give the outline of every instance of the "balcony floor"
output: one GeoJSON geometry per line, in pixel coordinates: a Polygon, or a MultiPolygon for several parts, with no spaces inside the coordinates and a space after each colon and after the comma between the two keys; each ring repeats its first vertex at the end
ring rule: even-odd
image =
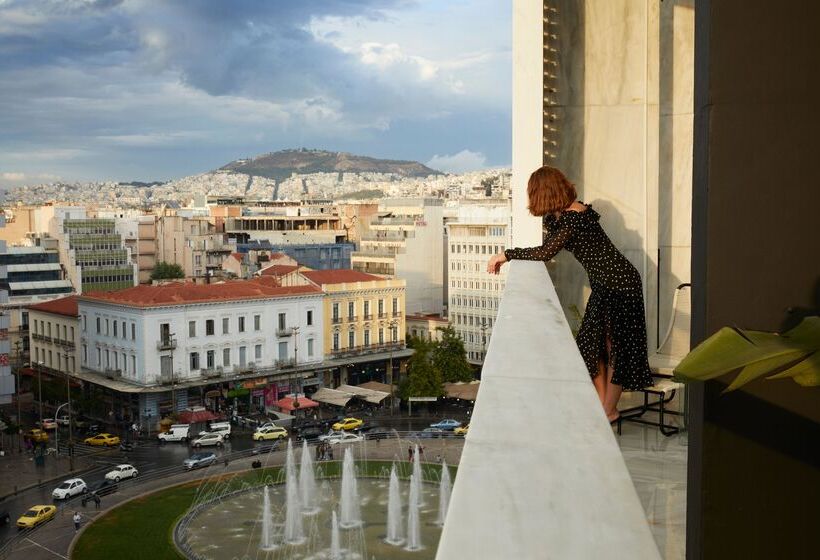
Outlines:
{"type": "MultiPolygon", "coordinates": [[[[652,532],[662,557],[668,560],[681,560],[685,558],[685,531],[687,452],[688,435],[685,431],[669,437],[663,436],[657,428],[624,421],[621,435],[617,437],[623,456],[644,509],[652,532]]],[[[638,404],[637,395],[625,395],[620,404],[620,409],[638,404]]],[[[681,398],[676,397],[670,404],[670,410],[676,410],[681,398]]],[[[655,419],[658,415],[647,412],[646,419],[655,419]]],[[[682,417],[676,417],[671,422],[682,423],[682,417]]]]}

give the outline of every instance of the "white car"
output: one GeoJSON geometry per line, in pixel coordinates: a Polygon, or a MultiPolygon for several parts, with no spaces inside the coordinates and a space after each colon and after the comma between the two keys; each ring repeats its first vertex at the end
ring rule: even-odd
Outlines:
{"type": "Polygon", "coordinates": [[[200,433],[199,435],[203,435],[206,433],[216,433],[222,435],[225,440],[230,439],[231,430],[231,426],[230,422],[212,422],[210,425],[208,430],[200,433]]]}
{"type": "Polygon", "coordinates": [[[137,469],[131,465],[127,464],[122,464],[115,467],[105,475],[105,479],[117,482],[126,478],[135,478],[139,475],[137,469]]]}
{"type": "Polygon", "coordinates": [[[348,432],[345,432],[339,435],[332,435],[323,440],[332,445],[338,444],[342,444],[360,442],[364,441],[364,436],[348,432]]]}
{"type": "Polygon", "coordinates": [[[201,435],[192,441],[191,445],[196,448],[204,446],[215,446],[220,447],[224,444],[224,439],[222,435],[217,433],[206,433],[201,435]]]}
{"type": "Polygon", "coordinates": [[[68,415],[63,415],[56,419],[56,422],[60,425],[65,426],[69,426],[70,422],[69,417],[68,415]]]}
{"type": "Polygon", "coordinates": [[[86,493],[87,491],[87,485],[81,478],[73,478],[65,481],[59,486],[53,490],[52,495],[53,499],[67,499],[74,496],[86,493]]]}
{"type": "Polygon", "coordinates": [[[318,438],[319,441],[325,441],[329,439],[334,437],[338,437],[346,433],[347,432],[341,431],[336,431],[330,430],[325,434],[319,435],[318,438]]]}

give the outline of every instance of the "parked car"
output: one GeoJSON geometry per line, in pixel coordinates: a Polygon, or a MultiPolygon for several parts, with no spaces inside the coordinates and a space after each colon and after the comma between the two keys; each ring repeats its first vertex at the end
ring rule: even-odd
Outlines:
{"type": "Polygon", "coordinates": [[[84,443],[91,446],[102,446],[111,447],[116,446],[120,444],[120,440],[119,436],[114,435],[106,433],[101,433],[94,436],[84,439],[84,443]]]}
{"type": "Polygon", "coordinates": [[[202,432],[198,435],[203,435],[207,433],[216,433],[222,436],[224,440],[230,439],[231,430],[231,426],[230,422],[212,422],[208,430],[202,432]]]}
{"type": "Polygon", "coordinates": [[[275,439],[286,438],[288,437],[288,433],[285,428],[277,426],[270,426],[268,427],[260,428],[255,431],[252,437],[254,441],[258,441],[275,439]]]}
{"type": "Polygon", "coordinates": [[[320,441],[325,441],[331,437],[338,436],[342,435],[344,432],[337,430],[329,430],[329,431],[319,436],[318,439],[320,441]]]}
{"type": "Polygon", "coordinates": [[[18,529],[30,529],[38,525],[46,522],[54,518],[57,508],[53,505],[35,505],[23,514],[16,522],[18,529]]]}
{"type": "Polygon", "coordinates": [[[254,455],[265,454],[273,452],[279,450],[279,440],[275,440],[271,443],[268,443],[254,447],[251,452],[254,455]]]}
{"type": "Polygon", "coordinates": [[[189,458],[184,460],[183,465],[187,470],[204,467],[214,464],[217,458],[213,452],[199,452],[192,454],[189,458]]]}
{"type": "Polygon", "coordinates": [[[60,425],[65,426],[69,426],[70,422],[70,419],[68,415],[62,415],[56,419],[56,422],[60,425]]]}
{"type": "Polygon", "coordinates": [[[45,443],[49,441],[49,437],[46,432],[38,428],[33,428],[35,429],[31,429],[24,434],[24,438],[29,439],[36,443],[45,443]]]}
{"type": "Polygon", "coordinates": [[[87,491],[87,485],[81,478],[73,478],[65,481],[52,491],[52,495],[53,499],[63,500],[75,496],[86,493],[87,491]]]}
{"type": "Polygon", "coordinates": [[[38,427],[44,430],[55,430],[58,425],[54,418],[45,418],[35,423],[38,427]]]}
{"type": "Polygon", "coordinates": [[[462,426],[462,423],[454,419],[443,419],[436,423],[430,425],[431,428],[437,428],[442,430],[451,431],[458,427],[462,426]]]}
{"type": "Polygon", "coordinates": [[[167,432],[159,433],[157,437],[160,443],[178,441],[187,442],[189,437],[190,425],[186,424],[176,424],[171,426],[167,432]]]}
{"type": "Polygon", "coordinates": [[[115,467],[105,475],[105,479],[115,481],[113,482],[118,482],[122,479],[129,478],[135,478],[138,476],[138,472],[136,468],[129,464],[122,464],[115,467]]]}
{"type": "Polygon", "coordinates": [[[454,434],[457,435],[463,436],[467,434],[470,426],[468,423],[467,425],[459,427],[454,429],[454,434]]]}
{"type": "Polygon", "coordinates": [[[217,433],[204,433],[195,439],[191,442],[192,446],[197,448],[205,446],[214,446],[221,447],[224,442],[223,436],[217,433]]]}
{"type": "Polygon", "coordinates": [[[342,432],[338,435],[334,435],[327,437],[324,441],[332,445],[341,444],[361,442],[365,440],[363,435],[347,432],[342,432]]]}
{"type": "Polygon", "coordinates": [[[346,430],[344,431],[353,430],[359,428],[363,425],[363,421],[360,419],[349,417],[333,424],[332,429],[335,430],[346,430]]]}
{"type": "Polygon", "coordinates": [[[118,483],[108,479],[104,479],[95,483],[94,483],[89,487],[89,491],[82,497],[81,502],[84,507],[89,501],[93,501],[97,497],[101,497],[116,492],[118,489],[118,483]]]}

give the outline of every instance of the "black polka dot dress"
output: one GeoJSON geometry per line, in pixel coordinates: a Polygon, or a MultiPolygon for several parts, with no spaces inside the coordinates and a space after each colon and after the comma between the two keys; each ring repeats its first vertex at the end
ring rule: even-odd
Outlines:
{"type": "Polygon", "coordinates": [[[568,249],[583,266],[589,278],[592,289],[576,341],[591,377],[597,376],[599,359],[610,360],[614,369],[612,383],[619,385],[625,390],[636,390],[652,385],[647,355],[647,340],[641,277],[637,270],[612,243],[599,223],[600,215],[588,204],[586,212],[564,211],[558,219],[551,214],[544,217],[545,239],[540,247],[508,249],[505,253],[507,259],[550,261],[561,249],[568,249]],[[607,333],[611,341],[609,353],[606,345],[607,333]]]}

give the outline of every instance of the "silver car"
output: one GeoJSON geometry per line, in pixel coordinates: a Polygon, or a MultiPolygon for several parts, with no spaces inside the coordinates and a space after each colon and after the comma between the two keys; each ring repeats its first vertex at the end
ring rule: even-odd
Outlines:
{"type": "Polygon", "coordinates": [[[217,458],[213,452],[202,452],[200,453],[195,453],[183,462],[183,466],[188,470],[209,466],[215,463],[217,458]]]}

